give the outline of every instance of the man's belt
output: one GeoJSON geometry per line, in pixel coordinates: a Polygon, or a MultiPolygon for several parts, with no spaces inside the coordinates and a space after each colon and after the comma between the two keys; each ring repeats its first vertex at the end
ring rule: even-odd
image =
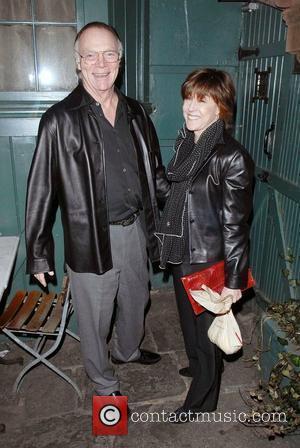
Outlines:
{"type": "Polygon", "coordinates": [[[117,225],[128,226],[134,223],[141,212],[137,211],[127,218],[121,220],[115,221],[110,221],[110,225],[117,225]]]}

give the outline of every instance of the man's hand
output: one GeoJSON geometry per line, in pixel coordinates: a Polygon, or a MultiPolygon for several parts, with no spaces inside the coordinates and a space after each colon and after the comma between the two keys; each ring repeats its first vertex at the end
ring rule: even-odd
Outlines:
{"type": "MultiPolygon", "coordinates": [[[[45,273],[36,273],[38,274],[34,274],[34,276],[39,282],[40,284],[41,282],[42,286],[46,287],[47,285],[45,277],[45,273]]],[[[50,276],[54,276],[54,272],[52,271],[49,272],[45,272],[50,276]]]]}
{"type": "Polygon", "coordinates": [[[234,303],[238,301],[242,296],[242,293],[240,289],[232,289],[225,287],[224,287],[221,293],[221,297],[224,298],[230,295],[232,298],[232,303],[234,303]]]}

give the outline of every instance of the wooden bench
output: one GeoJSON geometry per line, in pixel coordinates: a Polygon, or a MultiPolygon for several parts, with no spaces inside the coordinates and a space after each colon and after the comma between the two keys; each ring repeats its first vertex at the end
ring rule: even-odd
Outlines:
{"type": "Polygon", "coordinates": [[[65,332],[78,341],[80,340],[78,336],[67,328],[68,321],[73,311],[71,300],[68,276],[64,276],[62,290],[59,294],[53,293],[46,294],[38,291],[18,291],[3,313],[0,317],[0,330],[18,345],[32,355],[35,359],[27,364],[18,376],[14,384],[14,391],[17,392],[25,375],[34,367],[42,363],[61,377],[70,384],[82,399],[82,394],[75,382],[63,372],[52,364],[52,363],[47,359],[61,347],[64,334],[65,332]],[[33,347],[26,343],[26,338],[21,336],[30,336],[30,341],[34,336],[37,340],[33,347]],[[43,348],[47,339],[51,339],[53,343],[50,348],[43,352],[43,348]]]}

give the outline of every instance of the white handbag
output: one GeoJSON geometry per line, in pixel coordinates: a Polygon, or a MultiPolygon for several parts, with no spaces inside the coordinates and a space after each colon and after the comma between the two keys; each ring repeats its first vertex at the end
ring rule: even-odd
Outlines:
{"type": "Polygon", "coordinates": [[[191,295],[197,302],[208,310],[219,315],[215,317],[208,331],[208,338],[215,344],[226,354],[233,354],[240,350],[243,344],[240,330],[237,322],[231,310],[232,300],[230,296],[223,298],[217,293],[205,285],[201,285],[203,289],[196,291],[190,291],[191,295]]]}
{"type": "Polygon", "coordinates": [[[226,354],[231,354],[235,353],[240,350],[243,344],[240,330],[236,320],[231,309],[229,312],[223,315],[215,317],[208,331],[208,336],[211,341],[215,344],[226,354]]]}

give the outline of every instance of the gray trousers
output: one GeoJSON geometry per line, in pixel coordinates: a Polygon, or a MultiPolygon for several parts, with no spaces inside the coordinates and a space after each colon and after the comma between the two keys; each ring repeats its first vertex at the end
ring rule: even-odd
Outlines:
{"type": "Polygon", "coordinates": [[[113,265],[112,269],[101,275],[89,273],[76,273],[67,266],[68,275],[70,279],[71,291],[81,342],[81,349],[83,361],[86,371],[94,386],[96,393],[100,395],[107,395],[120,389],[119,382],[109,361],[108,354],[107,338],[109,334],[114,307],[116,298],[117,303],[114,336],[112,342],[111,353],[116,359],[127,362],[138,359],[140,355],[139,346],[144,335],[144,316],[145,308],[149,299],[149,274],[147,266],[147,257],[145,236],[141,226],[141,221],[140,217],[131,225],[124,227],[120,225],[110,225],[110,234],[113,265]]]}

